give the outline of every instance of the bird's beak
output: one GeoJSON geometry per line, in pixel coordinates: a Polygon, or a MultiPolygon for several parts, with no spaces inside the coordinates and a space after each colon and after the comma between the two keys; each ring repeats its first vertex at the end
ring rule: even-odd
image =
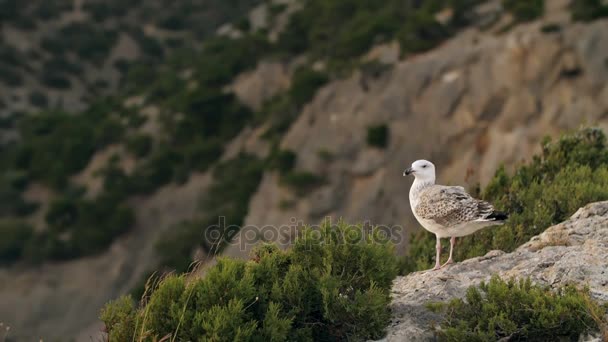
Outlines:
{"type": "Polygon", "coordinates": [[[403,176],[406,176],[411,174],[414,173],[414,169],[413,171],[412,168],[409,168],[405,170],[403,174],[403,176]]]}

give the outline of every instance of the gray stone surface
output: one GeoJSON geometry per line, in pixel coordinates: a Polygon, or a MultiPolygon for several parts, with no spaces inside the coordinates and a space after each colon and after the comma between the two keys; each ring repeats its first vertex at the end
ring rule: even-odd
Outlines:
{"type": "Polygon", "coordinates": [[[432,301],[447,301],[452,298],[463,298],[467,288],[488,280],[494,273],[505,279],[530,277],[534,283],[545,285],[555,288],[571,283],[589,287],[591,296],[599,302],[608,302],[608,201],[590,204],[576,212],[569,220],[549,228],[543,233],[533,238],[513,252],[491,251],[484,256],[460,262],[437,271],[416,272],[404,277],[398,277],[394,282],[392,293],[392,303],[393,317],[386,340],[391,341],[432,341],[434,338],[431,327],[441,318],[425,308],[425,304],[432,301]]]}

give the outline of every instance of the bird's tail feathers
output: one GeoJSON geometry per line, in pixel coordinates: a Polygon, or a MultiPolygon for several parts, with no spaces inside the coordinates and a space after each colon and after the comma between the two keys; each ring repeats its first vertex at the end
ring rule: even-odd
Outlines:
{"type": "Polygon", "coordinates": [[[508,218],[508,213],[504,212],[497,211],[493,211],[490,215],[486,216],[486,219],[492,221],[506,221],[508,218]]]}

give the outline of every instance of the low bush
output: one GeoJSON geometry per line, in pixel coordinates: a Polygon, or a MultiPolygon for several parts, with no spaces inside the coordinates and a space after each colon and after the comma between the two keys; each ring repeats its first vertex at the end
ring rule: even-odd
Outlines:
{"type": "Polygon", "coordinates": [[[608,4],[601,0],[579,0],[572,2],[570,9],[571,9],[571,15],[573,20],[578,21],[590,21],[602,18],[608,16],[608,4]]]}
{"type": "Polygon", "coordinates": [[[599,331],[598,320],[608,312],[590,299],[588,290],[579,290],[572,286],[565,286],[555,291],[544,287],[533,285],[529,279],[517,281],[513,280],[506,282],[495,276],[487,283],[483,283],[478,287],[472,286],[467,291],[465,299],[454,299],[447,304],[439,305],[433,304],[432,307],[442,312],[445,316],[438,334],[440,341],[480,341],[517,340],[538,341],[579,340],[580,334],[599,331]]]}
{"type": "Polygon", "coordinates": [[[289,150],[277,150],[271,158],[271,168],[278,170],[282,174],[288,173],[290,171],[295,167],[297,156],[293,151],[289,150]]]}
{"type": "Polygon", "coordinates": [[[396,273],[395,258],[392,246],[382,243],[371,234],[352,239],[352,232],[361,232],[362,227],[342,223],[332,226],[326,223],[316,232],[306,229],[291,250],[283,251],[273,245],[263,245],[255,250],[250,261],[244,261],[222,258],[200,278],[187,282],[184,276],[167,276],[145,300],[145,305],[136,307],[128,297],[107,304],[100,315],[110,339],[157,339],[167,336],[176,340],[236,340],[309,341],[315,340],[332,341],[379,339],[390,318],[389,295],[392,280],[396,273]]]}
{"type": "Polygon", "coordinates": [[[302,106],[310,101],[316,93],[318,89],[329,81],[329,77],[324,73],[307,68],[298,68],[295,72],[292,78],[292,85],[289,91],[289,96],[292,103],[298,107],[302,106]]]}
{"type": "Polygon", "coordinates": [[[381,125],[376,125],[368,127],[367,132],[366,140],[368,145],[374,147],[382,148],[386,148],[388,144],[389,136],[389,130],[387,124],[379,124],[381,125]]]}
{"type": "Polygon", "coordinates": [[[181,272],[186,271],[192,262],[193,251],[197,248],[202,248],[207,254],[216,254],[224,248],[227,242],[231,241],[238,230],[233,228],[242,226],[247,213],[250,199],[257,189],[264,169],[264,163],[253,155],[241,154],[233,159],[220,163],[213,171],[213,183],[203,197],[200,204],[203,215],[193,220],[180,223],[164,235],[158,242],[157,247],[161,260],[160,267],[181,272]]]}
{"type": "Polygon", "coordinates": [[[48,224],[48,231],[38,235],[39,242],[32,244],[32,247],[39,244],[46,247],[36,251],[29,250],[35,254],[25,256],[33,261],[40,261],[48,259],[68,259],[97,253],[103,250],[118,236],[126,232],[134,223],[134,215],[132,209],[123,205],[120,201],[113,197],[105,194],[93,200],[65,197],[59,198],[53,201],[46,216],[46,220],[48,224]]]}
{"type": "Polygon", "coordinates": [[[21,86],[24,82],[21,74],[18,69],[4,65],[0,65],[0,80],[8,86],[13,87],[21,86]]]}
{"type": "Polygon", "coordinates": [[[128,151],[134,155],[139,158],[145,157],[150,151],[152,147],[153,143],[153,139],[149,135],[141,134],[136,134],[138,135],[131,136],[126,139],[126,147],[128,151]]]}
{"type": "Polygon", "coordinates": [[[543,15],[544,11],[544,0],[503,0],[503,5],[505,9],[512,13],[515,18],[519,21],[530,21],[535,19],[543,15]]]}
{"type": "Polygon", "coordinates": [[[40,108],[44,108],[48,106],[48,100],[47,96],[43,93],[39,91],[34,91],[29,94],[29,103],[33,105],[40,108]]]}
{"type": "Polygon", "coordinates": [[[50,70],[47,70],[42,73],[40,81],[42,82],[42,84],[48,87],[59,90],[66,90],[71,88],[71,82],[69,78],[58,72],[50,70]]]}
{"type": "Polygon", "coordinates": [[[67,177],[85,167],[93,153],[106,145],[119,139],[122,134],[120,124],[105,113],[83,113],[79,115],[73,115],[61,112],[48,111],[26,116],[19,122],[19,132],[24,141],[16,147],[15,168],[25,170],[30,178],[42,181],[52,186],[61,187],[66,182],[67,177]]]}
{"type": "MultiPolygon", "coordinates": [[[[494,249],[510,252],[550,226],[565,220],[581,207],[589,203],[608,199],[608,146],[605,135],[600,129],[591,128],[564,135],[555,141],[545,140],[542,144],[542,153],[536,156],[527,164],[519,166],[511,176],[501,167],[481,194],[482,198],[494,204],[499,210],[508,212],[510,216],[505,225],[485,229],[467,237],[458,239],[455,255],[460,260],[482,255],[494,249]]],[[[412,238],[409,254],[405,260],[405,271],[427,268],[432,264],[432,254],[435,237],[427,232],[419,232],[412,238]]]]}
{"type": "Polygon", "coordinates": [[[59,0],[55,1],[45,1],[37,3],[33,11],[33,15],[43,20],[49,20],[57,18],[64,12],[72,9],[73,3],[68,0],[59,0]]]}
{"type": "Polygon", "coordinates": [[[26,242],[29,241],[33,234],[33,228],[24,222],[17,220],[10,220],[4,219],[0,221],[0,236],[2,237],[0,240],[0,263],[9,263],[20,259],[22,256],[26,242]]]}
{"type": "Polygon", "coordinates": [[[322,177],[307,171],[297,171],[293,170],[281,176],[280,183],[294,190],[297,194],[301,196],[321,185],[326,182],[323,177],[322,177]]]}

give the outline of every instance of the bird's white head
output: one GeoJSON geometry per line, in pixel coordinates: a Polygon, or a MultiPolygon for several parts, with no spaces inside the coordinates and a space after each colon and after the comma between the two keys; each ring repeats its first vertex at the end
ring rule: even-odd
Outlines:
{"type": "Polygon", "coordinates": [[[434,164],[426,160],[418,160],[411,164],[410,168],[406,169],[402,175],[405,176],[412,174],[416,179],[425,183],[429,182],[434,183],[435,181],[435,168],[434,164]]]}

